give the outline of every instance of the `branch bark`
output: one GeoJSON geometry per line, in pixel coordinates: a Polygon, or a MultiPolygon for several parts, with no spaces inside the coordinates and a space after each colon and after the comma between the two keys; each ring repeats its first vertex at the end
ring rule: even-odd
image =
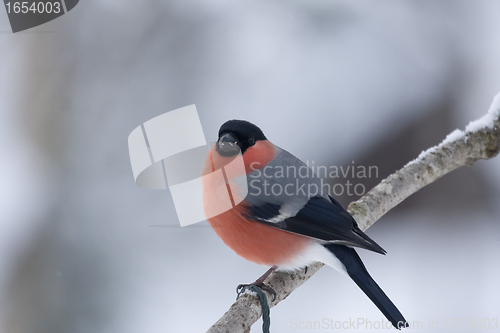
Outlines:
{"type": "MultiPolygon", "coordinates": [[[[476,161],[482,159],[489,159],[497,155],[500,149],[500,92],[495,98],[487,114],[480,119],[470,123],[464,131],[456,130],[448,135],[442,143],[423,152],[418,157],[396,172],[385,179],[365,195],[357,201],[350,204],[348,210],[363,231],[367,229],[386,213],[412,194],[450,172],[462,166],[471,165],[476,161]]],[[[207,332],[212,333],[245,333],[250,331],[250,327],[262,314],[261,307],[258,297],[250,294],[243,294],[229,309],[207,332]]],[[[315,263],[304,270],[296,272],[275,272],[266,279],[265,283],[276,291],[276,299],[272,302],[268,294],[269,307],[273,307],[290,295],[293,291],[306,281],[322,267],[324,263],[315,263]]]]}

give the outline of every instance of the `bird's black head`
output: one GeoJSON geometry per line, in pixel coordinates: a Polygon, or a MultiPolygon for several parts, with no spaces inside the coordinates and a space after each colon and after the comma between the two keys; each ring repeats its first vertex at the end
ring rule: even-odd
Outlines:
{"type": "Polygon", "coordinates": [[[242,120],[229,120],[220,127],[216,149],[221,156],[234,156],[241,150],[242,155],[248,148],[253,146],[259,140],[267,140],[260,128],[250,122],[242,120]]]}

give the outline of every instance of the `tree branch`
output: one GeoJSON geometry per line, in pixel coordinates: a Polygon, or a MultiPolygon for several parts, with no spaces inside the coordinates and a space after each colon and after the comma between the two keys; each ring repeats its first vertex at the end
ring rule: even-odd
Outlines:
{"type": "MultiPolygon", "coordinates": [[[[450,172],[464,165],[471,165],[476,161],[482,159],[489,159],[497,155],[500,149],[500,92],[495,98],[487,114],[480,119],[470,123],[464,131],[456,130],[448,135],[442,143],[423,152],[418,157],[396,172],[385,179],[365,195],[357,201],[350,204],[348,210],[356,220],[361,230],[366,230],[386,213],[412,194],[450,172]]],[[[212,333],[238,332],[245,333],[250,331],[250,327],[262,314],[261,307],[258,297],[248,294],[243,294],[229,309],[207,332],[212,333]]],[[[276,298],[272,303],[268,294],[269,307],[273,307],[283,300],[306,281],[322,267],[324,263],[315,263],[306,270],[295,272],[275,272],[266,280],[266,284],[273,288],[276,292],[276,298]]]]}

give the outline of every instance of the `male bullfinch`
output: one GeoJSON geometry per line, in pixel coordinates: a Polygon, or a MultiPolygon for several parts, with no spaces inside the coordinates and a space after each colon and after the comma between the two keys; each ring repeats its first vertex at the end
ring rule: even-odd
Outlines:
{"type": "Polygon", "coordinates": [[[220,205],[220,195],[230,189],[231,201],[239,203],[232,208],[207,220],[224,243],[243,258],[261,265],[274,266],[254,283],[267,290],[271,289],[263,284],[264,279],[274,270],[297,270],[315,262],[322,262],[351,277],[354,281],[398,330],[409,325],[396,307],[371,277],[353,247],[358,247],[379,253],[386,254],[381,247],[360,230],[354,218],[333,198],[322,190],[320,181],[307,167],[303,162],[288,152],[272,144],[258,127],[249,122],[240,120],[230,120],[220,127],[217,143],[211,149],[205,162],[203,174],[209,174],[225,165],[241,152],[245,169],[248,194],[243,198],[238,197],[236,178],[243,176],[226,171],[226,182],[216,182],[207,177],[202,177],[204,211],[207,216],[213,216],[213,210],[220,205]]]}

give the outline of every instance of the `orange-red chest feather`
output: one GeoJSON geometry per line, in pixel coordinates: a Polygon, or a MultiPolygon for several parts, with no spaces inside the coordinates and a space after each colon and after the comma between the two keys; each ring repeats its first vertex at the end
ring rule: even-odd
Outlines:
{"type": "MultiPolygon", "coordinates": [[[[291,233],[250,220],[244,217],[247,208],[243,202],[233,208],[207,220],[224,243],[240,256],[255,263],[265,265],[279,265],[287,262],[301,252],[310,241],[307,237],[291,233]]],[[[259,140],[254,146],[246,150],[243,156],[246,172],[250,173],[253,169],[262,168],[276,156],[276,150],[273,144],[266,140],[259,140]]],[[[207,177],[202,177],[204,210],[207,212],[220,205],[220,192],[228,190],[228,185],[207,177]]],[[[215,145],[210,151],[205,162],[203,171],[204,175],[216,170],[222,165],[227,165],[227,158],[220,156],[215,150],[215,145]]],[[[229,180],[232,188],[236,185],[229,180]]],[[[233,190],[231,195],[237,195],[233,190]]]]}

